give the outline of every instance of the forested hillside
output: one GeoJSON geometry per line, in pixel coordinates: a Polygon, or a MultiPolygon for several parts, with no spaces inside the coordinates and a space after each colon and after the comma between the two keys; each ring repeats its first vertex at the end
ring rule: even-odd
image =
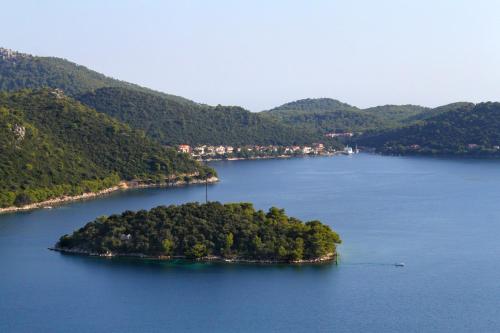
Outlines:
{"type": "Polygon", "coordinates": [[[273,119],[269,119],[235,106],[213,106],[201,105],[184,98],[155,91],[133,84],[113,79],[84,67],[63,59],[51,57],[39,57],[20,53],[0,48],[0,90],[11,91],[27,88],[33,89],[47,87],[62,89],[69,96],[76,97],[89,106],[129,124],[133,128],[144,130],[147,135],[165,145],[173,145],[182,143],[195,144],[256,145],[286,145],[311,143],[324,139],[321,134],[312,129],[303,129],[281,123],[273,119]]]}
{"type": "Polygon", "coordinates": [[[77,96],[81,102],[101,112],[105,113],[146,132],[147,135],[167,145],[185,143],[194,145],[199,144],[266,145],[270,144],[283,145],[310,143],[324,140],[323,136],[317,131],[290,126],[235,106],[210,106],[181,103],[156,95],[124,88],[103,88],[77,96]]]}
{"type": "Polygon", "coordinates": [[[360,109],[354,106],[332,99],[326,98],[319,98],[317,99],[305,99],[291,102],[262,113],[264,115],[287,124],[309,129],[323,133],[332,132],[362,132],[368,130],[388,128],[398,126],[404,124],[408,119],[426,111],[427,108],[411,105],[388,105],[375,107],[367,109],[360,109]]]}
{"type": "Polygon", "coordinates": [[[377,148],[380,152],[396,154],[436,154],[481,155],[500,155],[500,103],[491,103],[474,104],[468,103],[455,103],[434,111],[435,115],[408,126],[380,132],[368,133],[357,140],[358,144],[377,148]]]}
{"type": "Polygon", "coordinates": [[[407,124],[412,122],[420,117],[424,117],[433,109],[416,105],[415,105],[407,104],[409,105],[387,105],[379,106],[363,109],[364,112],[371,114],[375,116],[383,122],[383,127],[393,127],[402,125],[407,124]]]}
{"type": "Polygon", "coordinates": [[[451,104],[432,109],[414,105],[386,105],[363,109],[330,98],[305,99],[285,104],[268,111],[253,113],[236,106],[211,106],[199,104],[184,98],[155,91],[133,84],[113,79],[63,59],[48,57],[37,57],[0,48],[0,91],[14,91],[19,89],[49,87],[62,89],[66,95],[76,98],[89,107],[125,123],[134,129],[141,130],[150,138],[164,145],[190,144],[257,145],[280,145],[309,144],[315,142],[338,144],[334,141],[328,142],[324,135],[333,132],[347,132],[364,133],[355,140],[360,145],[375,147],[380,151],[395,153],[418,153],[491,154],[495,153],[497,125],[496,104],[476,105],[464,102],[451,104]],[[484,114],[492,117],[490,122],[484,114]]]}
{"type": "Polygon", "coordinates": [[[132,90],[142,91],[158,95],[181,103],[194,104],[196,103],[181,97],[167,94],[156,91],[134,84],[114,79],[64,59],[53,57],[39,57],[13,51],[8,49],[0,48],[0,90],[5,91],[14,91],[27,88],[34,89],[49,87],[62,89],[68,96],[74,96],[103,87],[125,87],[132,90]]]}
{"type": "Polygon", "coordinates": [[[74,195],[89,191],[96,191],[116,184],[121,179],[145,178],[150,179],[158,179],[178,173],[212,172],[186,156],[164,148],[137,131],[104,114],[99,113],[64,95],[61,91],[49,89],[34,91],[25,90],[13,93],[0,92],[0,207],[27,204],[66,194],[74,195]]]}
{"type": "Polygon", "coordinates": [[[470,109],[474,108],[475,104],[468,102],[457,102],[433,108],[430,108],[423,112],[416,114],[412,116],[406,120],[406,124],[410,124],[417,121],[429,119],[444,113],[451,111],[462,109],[470,109]]]}

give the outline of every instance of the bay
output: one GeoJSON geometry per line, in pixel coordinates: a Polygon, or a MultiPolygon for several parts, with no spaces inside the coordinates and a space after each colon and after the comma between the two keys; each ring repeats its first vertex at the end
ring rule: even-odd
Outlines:
{"type": "Polygon", "coordinates": [[[360,154],[350,157],[302,158],[282,160],[237,161],[211,163],[220,173],[221,183],[209,186],[209,199],[224,202],[252,201],[258,209],[267,209],[273,205],[285,208],[288,214],[306,220],[318,219],[332,226],[341,236],[343,243],[339,249],[341,259],[339,265],[247,265],[175,263],[129,260],[110,260],[63,255],[46,250],[62,235],[73,231],[98,216],[130,210],[148,209],[155,206],[205,200],[205,186],[193,186],[171,189],[144,189],[122,192],[98,199],[46,209],[0,216],[0,332],[166,332],[485,332],[500,331],[499,302],[500,282],[500,161],[482,160],[394,157],[360,154]],[[405,268],[394,267],[396,262],[405,262],[405,268]]]}

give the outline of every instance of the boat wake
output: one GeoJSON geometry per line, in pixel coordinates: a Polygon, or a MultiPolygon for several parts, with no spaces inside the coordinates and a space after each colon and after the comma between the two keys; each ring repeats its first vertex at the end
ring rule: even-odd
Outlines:
{"type": "Polygon", "coordinates": [[[371,262],[361,263],[345,263],[345,262],[341,264],[345,266],[347,265],[358,266],[384,266],[401,267],[405,267],[405,263],[401,262],[391,263],[375,263],[371,262]]]}

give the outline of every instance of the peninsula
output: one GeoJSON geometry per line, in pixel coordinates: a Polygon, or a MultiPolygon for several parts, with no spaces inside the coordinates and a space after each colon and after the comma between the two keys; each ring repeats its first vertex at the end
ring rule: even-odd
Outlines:
{"type": "Polygon", "coordinates": [[[142,180],[138,179],[130,181],[120,181],[117,185],[102,189],[94,192],[90,191],[75,195],[64,195],[52,198],[42,201],[18,206],[0,207],[0,214],[32,210],[40,208],[52,208],[54,206],[76,201],[87,200],[110,194],[117,191],[122,191],[130,189],[143,188],[176,187],[187,185],[202,184],[213,184],[218,182],[219,178],[213,175],[209,177],[202,177],[198,174],[193,174],[189,175],[172,176],[161,180],[154,181],[150,180],[142,180]]]}
{"type": "Polygon", "coordinates": [[[159,206],[148,211],[142,210],[137,212],[127,211],[121,214],[98,218],[72,234],[62,236],[53,249],[65,253],[107,257],[134,257],[150,259],[182,259],[207,261],[274,263],[306,263],[331,261],[337,257],[336,245],[341,243],[340,236],[328,226],[318,221],[310,221],[305,223],[298,219],[286,215],[283,209],[273,207],[266,213],[261,210],[255,210],[251,203],[236,203],[222,204],[218,202],[210,202],[205,204],[189,203],[177,206],[159,206]]]}
{"type": "Polygon", "coordinates": [[[110,117],[90,109],[57,89],[41,89],[36,91],[24,90],[12,93],[0,92],[0,213],[29,209],[102,195],[125,187],[146,186],[157,186],[201,182],[217,177],[215,170],[194,160],[187,155],[178,153],[174,149],[166,147],[110,117]]]}

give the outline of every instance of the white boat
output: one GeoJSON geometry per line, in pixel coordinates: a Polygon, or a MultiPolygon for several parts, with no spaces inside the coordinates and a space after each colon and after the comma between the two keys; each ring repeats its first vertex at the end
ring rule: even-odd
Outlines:
{"type": "Polygon", "coordinates": [[[406,264],[402,262],[400,263],[395,263],[394,266],[397,267],[404,267],[405,265],[406,264]]]}
{"type": "Polygon", "coordinates": [[[348,155],[352,155],[354,153],[352,148],[348,146],[347,145],[344,149],[344,153],[348,155]]]}

